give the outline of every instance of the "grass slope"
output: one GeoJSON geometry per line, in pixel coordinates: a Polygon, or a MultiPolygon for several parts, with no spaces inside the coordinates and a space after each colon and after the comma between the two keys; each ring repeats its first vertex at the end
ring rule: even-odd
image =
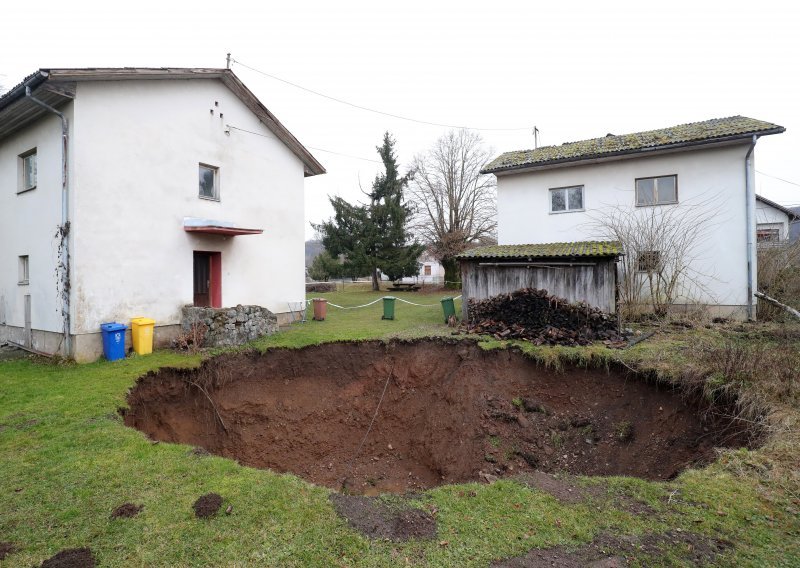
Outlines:
{"type": "MultiPolygon", "coordinates": [[[[492,560],[526,553],[531,547],[580,546],[604,531],[619,534],[641,534],[678,528],[734,542],[736,547],[718,560],[721,566],[794,566],[800,557],[797,486],[789,471],[797,458],[776,442],[757,452],[730,451],[708,469],[688,471],[671,483],[652,483],[637,479],[613,478],[603,484],[605,498],[565,506],[547,494],[511,481],[443,487],[426,492],[420,505],[435,512],[440,534],[435,541],[400,543],[365,540],[337,517],[327,498],[329,489],[312,486],[297,477],[243,467],[228,459],[193,454],[188,446],[150,443],[141,433],[124,427],[117,412],[138,375],[162,366],[193,366],[200,357],[159,350],[151,356],[82,365],[60,364],[33,358],[0,363],[0,542],[12,541],[21,551],[7,557],[0,566],[34,566],[63,548],[90,546],[102,566],[487,566],[492,560]],[[204,520],[194,519],[191,505],[198,496],[212,491],[221,494],[234,511],[204,520]],[[145,505],[136,518],[109,520],[110,511],[126,501],[145,505]],[[641,501],[653,511],[649,514],[630,513],[622,504],[625,498],[641,501]]],[[[327,321],[293,324],[289,330],[257,342],[256,347],[300,346],[334,340],[420,336],[452,332],[441,322],[440,294],[401,296],[433,307],[417,307],[397,302],[395,321],[380,320],[380,303],[363,309],[343,311],[330,307],[327,321]]],[[[682,353],[701,336],[716,342],[715,331],[703,329],[661,336],[623,354],[627,362],[680,374],[682,353]]],[[[621,354],[598,347],[584,349],[528,348],[533,356],[556,367],[566,361],[588,364],[606,364],[621,354]]],[[[323,295],[339,305],[361,305],[383,295],[349,290],[323,295]]],[[[678,547],[656,558],[635,560],[633,565],[680,566],[686,562],[678,547]]],[[[796,400],[783,400],[783,419],[797,417],[796,400]]],[[[487,342],[487,348],[505,346],[496,342],[487,342]]]]}

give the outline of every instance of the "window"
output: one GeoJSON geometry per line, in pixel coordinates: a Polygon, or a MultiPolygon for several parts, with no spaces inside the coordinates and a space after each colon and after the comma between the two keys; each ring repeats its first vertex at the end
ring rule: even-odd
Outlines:
{"type": "Polygon", "coordinates": [[[775,243],[780,241],[780,230],[781,229],[767,226],[758,226],[756,231],[757,243],[775,243]]]}
{"type": "Polygon", "coordinates": [[[18,285],[29,285],[29,255],[18,256],[19,261],[18,264],[18,285]]]}
{"type": "Polygon", "coordinates": [[[19,156],[20,170],[19,180],[20,178],[18,194],[24,192],[37,188],[37,153],[35,148],[19,156]]]}
{"type": "Polygon", "coordinates": [[[424,265],[424,275],[427,276],[431,276],[432,272],[432,268],[431,265],[424,265]]]}
{"type": "Polygon", "coordinates": [[[638,271],[643,272],[659,272],[661,267],[660,251],[643,251],[638,254],[637,264],[638,271]]]}
{"type": "Polygon", "coordinates": [[[201,164],[199,166],[199,197],[207,199],[219,200],[219,185],[218,174],[219,170],[217,167],[201,164]]]}
{"type": "Polygon", "coordinates": [[[678,202],[677,193],[677,175],[671,175],[667,176],[653,177],[636,179],[636,206],[647,206],[667,204],[673,204],[678,202]]]}
{"type": "Polygon", "coordinates": [[[558,213],[574,211],[581,211],[584,209],[583,198],[583,186],[567,187],[550,189],[550,213],[558,213]]]}

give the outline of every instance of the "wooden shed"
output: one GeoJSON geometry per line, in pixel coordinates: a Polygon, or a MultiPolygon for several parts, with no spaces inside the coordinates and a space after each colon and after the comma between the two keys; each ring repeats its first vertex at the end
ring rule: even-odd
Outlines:
{"type": "Polygon", "coordinates": [[[486,246],[473,249],[459,255],[463,293],[463,318],[468,319],[468,299],[480,300],[524,288],[545,289],[551,294],[573,302],[582,301],[609,313],[615,313],[617,306],[617,262],[622,253],[621,243],[612,241],[585,241],[579,242],[486,246]]]}

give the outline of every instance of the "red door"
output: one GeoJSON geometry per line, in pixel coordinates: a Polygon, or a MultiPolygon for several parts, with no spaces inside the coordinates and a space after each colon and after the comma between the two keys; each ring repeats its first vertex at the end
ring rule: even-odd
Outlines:
{"type": "Polygon", "coordinates": [[[193,274],[193,300],[194,306],[201,307],[213,307],[217,308],[221,307],[221,253],[215,252],[194,251],[193,274]]]}

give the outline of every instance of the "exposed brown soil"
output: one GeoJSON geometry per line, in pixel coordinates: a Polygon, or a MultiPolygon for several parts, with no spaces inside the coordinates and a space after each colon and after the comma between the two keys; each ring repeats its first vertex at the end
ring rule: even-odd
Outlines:
{"type": "Polygon", "coordinates": [[[492,564],[492,568],[549,568],[553,567],[566,568],[614,568],[628,566],[628,560],[635,560],[645,566],[670,549],[688,565],[695,566],[708,565],[732,546],[730,542],[713,539],[699,534],[682,531],[669,531],[661,534],[647,534],[639,536],[625,536],[619,537],[603,534],[589,544],[571,550],[561,546],[548,549],[534,549],[524,556],[503,560],[492,564]]]}
{"type": "Polygon", "coordinates": [[[436,522],[431,514],[423,510],[401,503],[385,503],[374,497],[348,495],[333,493],[329,497],[337,513],[348,521],[349,525],[359,532],[370,538],[376,539],[380,538],[395,541],[404,541],[412,539],[432,539],[436,537],[437,531],[436,522]]]}
{"type": "Polygon", "coordinates": [[[123,518],[131,518],[137,516],[143,509],[143,505],[136,505],[132,503],[125,503],[116,508],[111,514],[110,517],[112,519],[123,518]]]}
{"type": "Polygon", "coordinates": [[[90,548],[80,548],[78,549],[66,549],[59,552],[55,555],[42,563],[41,568],[94,568],[96,562],[90,548]]]}
{"type": "Polygon", "coordinates": [[[215,515],[219,510],[222,504],[223,499],[219,494],[213,493],[209,493],[198,498],[193,505],[194,512],[197,518],[207,518],[215,515]]]}
{"type": "Polygon", "coordinates": [[[0,560],[4,560],[7,556],[12,554],[17,551],[17,547],[13,543],[9,542],[0,542],[0,560]]]}
{"type": "Polygon", "coordinates": [[[657,480],[669,479],[688,466],[713,460],[715,446],[746,446],[749,438],[742,425],[687,401],[670,389],[623,372],[570,368],[561,373],[548,370],[515,350],[484,350],[471,341],[428,340],[411,342],[359,342],[326,344],[299,349],[280,349],[267,352],[225,355],[206,360],[199,369],[165,369],[141,377],[129,395],[125,422],[158,440],[191,444],[251,466],[295,473],[315,483],[359,493],[401,492],[454,483],[509,476],[537,470],[592,475],[631,475],[657,480]],[[385,394],[369,436],[356,456],[385,387],[385,394]]]}

